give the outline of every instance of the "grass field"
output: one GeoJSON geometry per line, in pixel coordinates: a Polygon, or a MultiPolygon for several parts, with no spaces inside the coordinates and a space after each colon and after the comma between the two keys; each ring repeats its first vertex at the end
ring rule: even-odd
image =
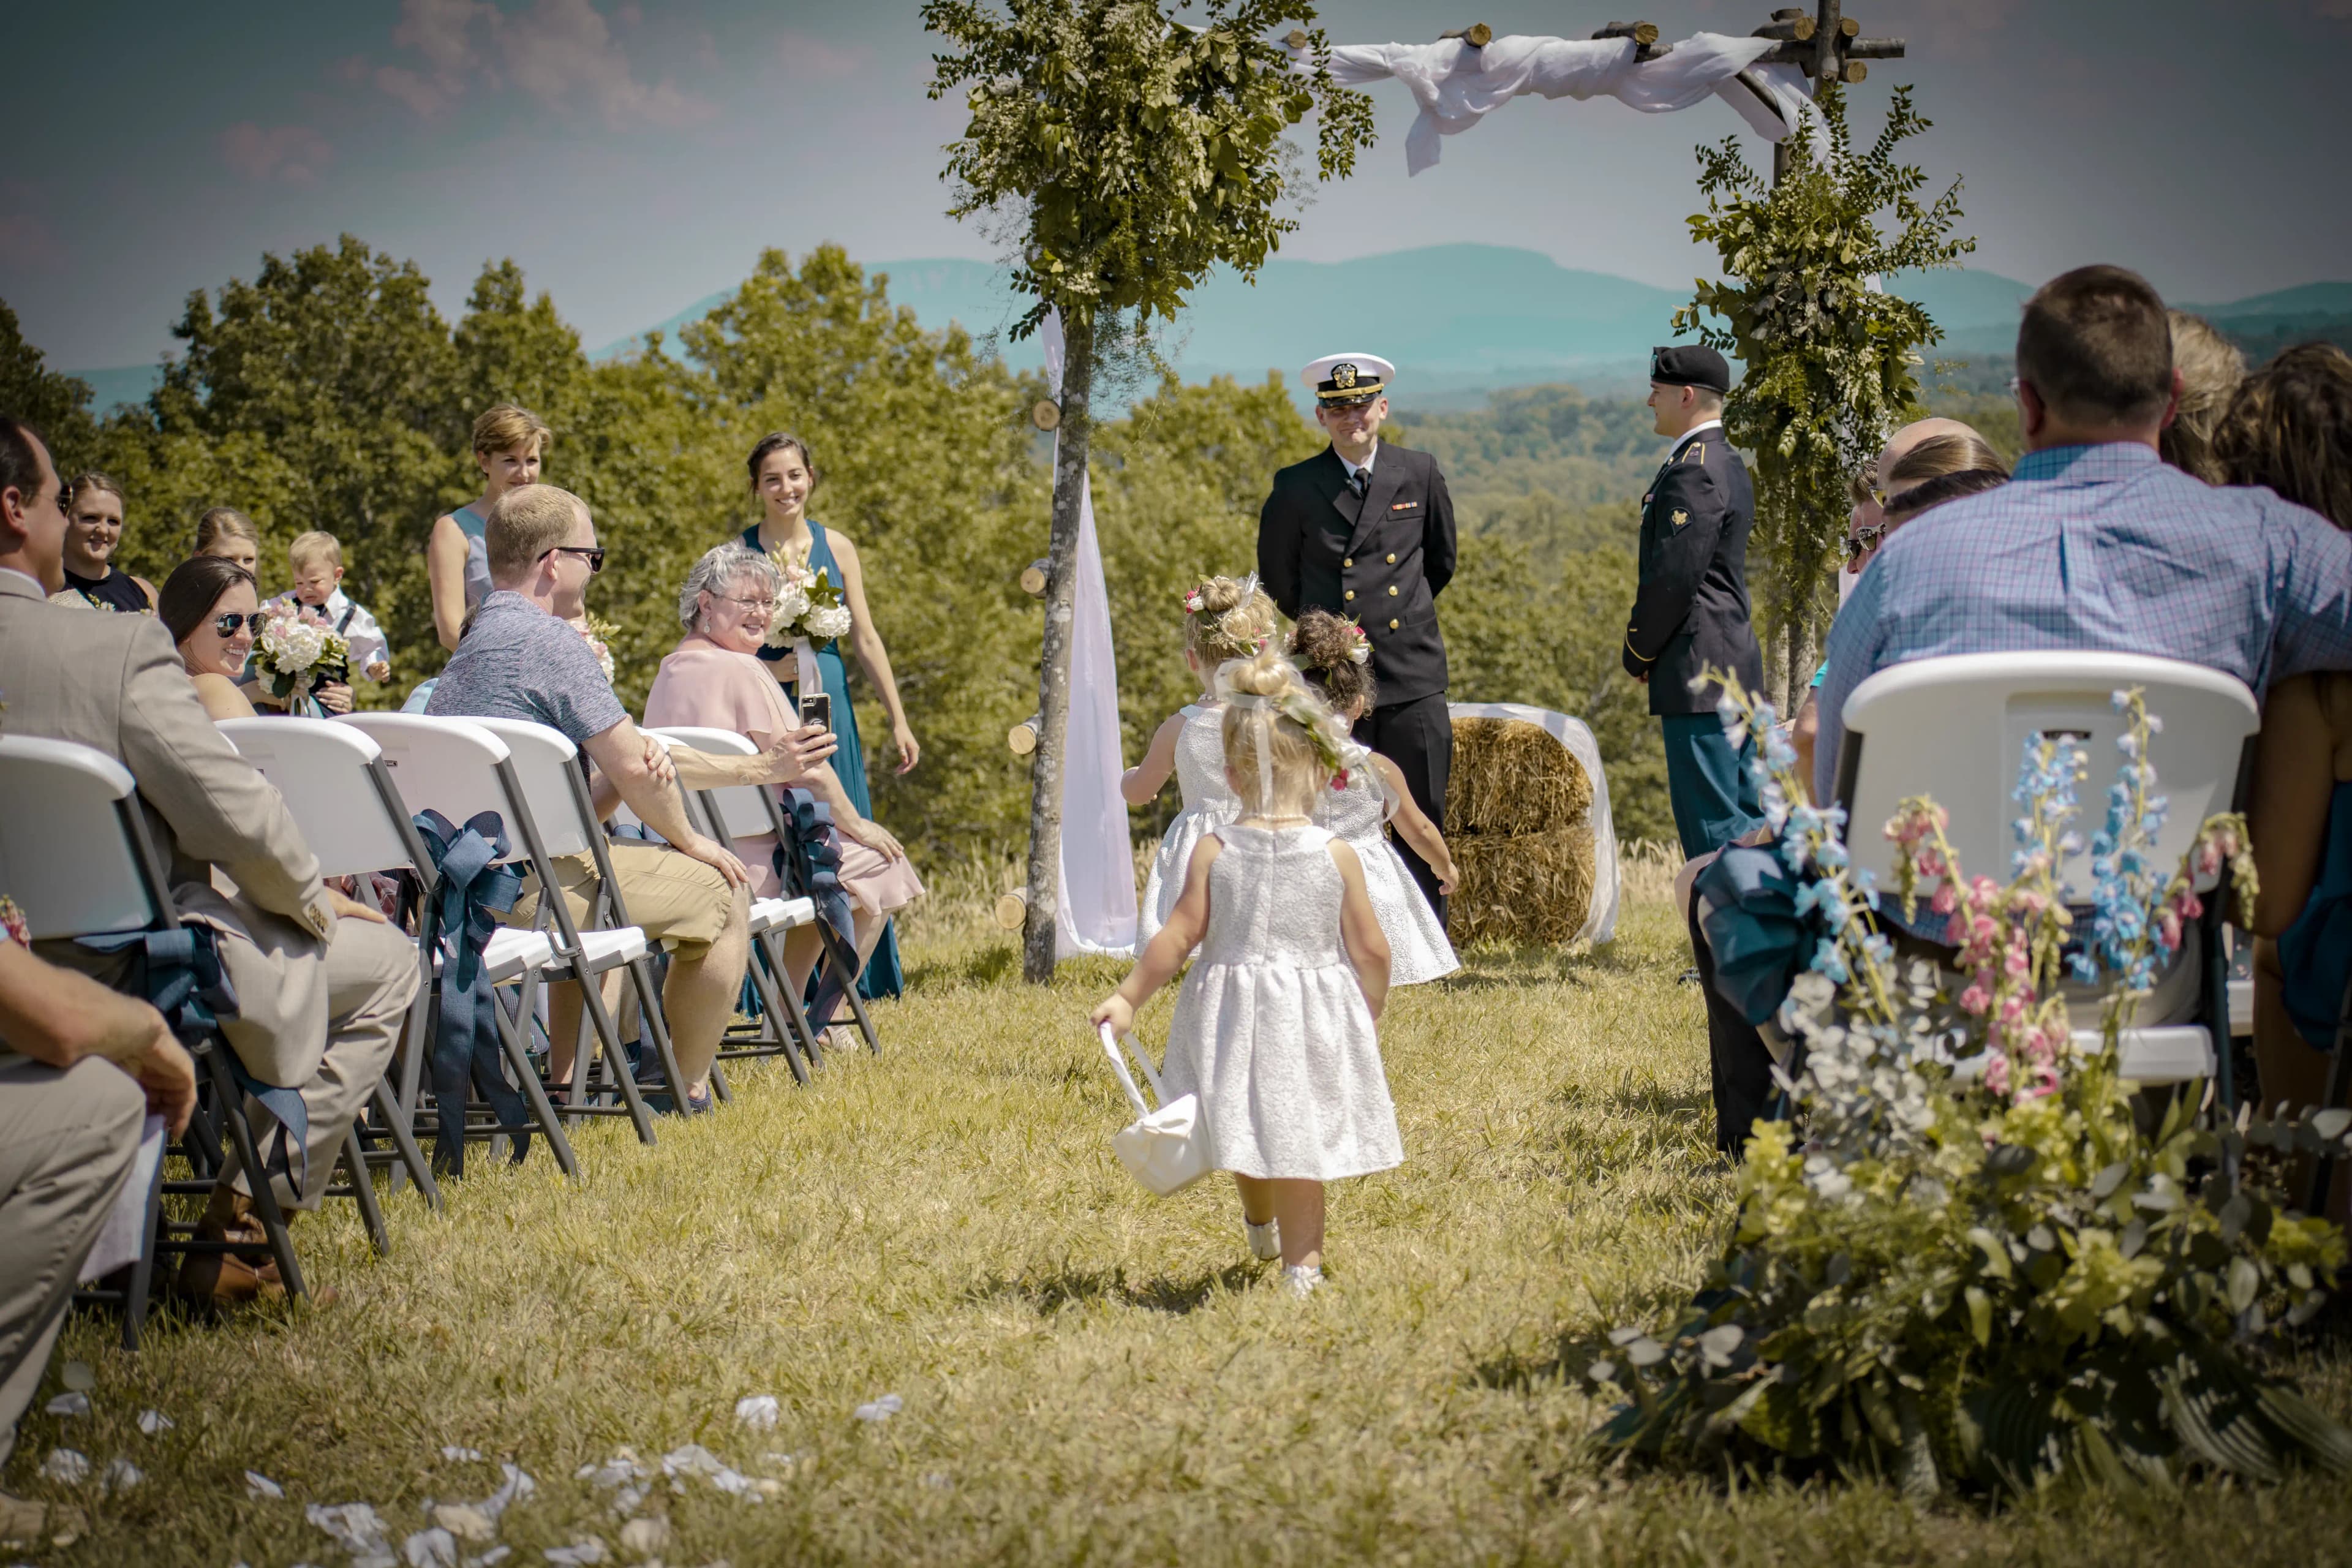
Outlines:
{"type": "MultiPolygon", "coordinates": [[[[804,1091],[780,1070],[739,1074],[737,1104],[640,1150],[611,1121],[581,1134],[583,1180],[567,1187],[542,1152],[520,1170],[475,1170],[436,1218],[407,1194],[392,1204],[395,1255],[374,1260],[346,1203],[299,1228],[306,1268],[343,1299],[196,1327],[169,1314],[137,1357],[114,1350],[110,1323],[74,1322],[60,1351],[95,1369],[89,1415],[30,1415],[3,1485],[85,1509],[86,1533],[16,1554],[39,1563],[338,1564],[352,1555],[306,1519],[306,1504],[373,1504],[396,1553],[435,1502],[480,1503],[511,1460],[537,1481],[496,1523],[513,1565],[583,1542],[676,1565],[820,1562],[1880,1563],[1916,1562],[2315,1563],[2352,1558],[2352,1502],[2341,1482],[2307,1478],[2273,1490],[2203,1485],[2174,1499],[2054,1498],[1999,1510],[1962,1502],[1917,1510],[1875,1485],[1788,1485],[1619,1471],[1580,1446],[1598,1406],[1553,1370],[1559,1344],[1686,1292],[1714,1244],[1728,1190],[1713,1160],[1699,997],[1675,984],[1684,945],[1652,878],[1612,947],[1584,956],[1483,954],[1454,983],[1397,994],[1382,1036],[1410,1162],[1334,1191],[1326,1289],[1298,1304],[1246,1255],[1229,1187],[1209,1184],[1159,1202],[1129,1181],[1107,1146],[1127,1111],[1081,1020],[1118,969],[1077,963],[1048,991],[1022,985],[1012,945],[951,909],[910,934],[908,999],[882,1011],[886,1054],[839,1058],[804,1091]],[[576,1475],[627,1448],[657,1472],[633,1514],[667,1521],[625,1534],[614,1491],[576,1475]],[[145,1472],[127,1489],[44,1481],[37,1469],[59,1445],[145,1472]],[[741,1498],[698,1476],[660,1480],[660,1456],[693,1443],[753,1483],[741,1498]],[[738,1425],[738,1398],[775,1396],[772,1431],[738,1425]],[[882,1422],[854,1414],[887,1393],[904,1405],[882,1422]],[[282,1485],[282,1500],[248,1496],[247,1469],[282,1485]],[[143,1434],[151,1407],[177,1425],[143,1434]]],[[[2325,1405],[2352,1415],[2352,1367],[2330,1348],[2302,1363],[2325,1405]]],[[[1165,1037],[1165,996],[1144,1026],[1155,1047],[1165,1037]]]]}

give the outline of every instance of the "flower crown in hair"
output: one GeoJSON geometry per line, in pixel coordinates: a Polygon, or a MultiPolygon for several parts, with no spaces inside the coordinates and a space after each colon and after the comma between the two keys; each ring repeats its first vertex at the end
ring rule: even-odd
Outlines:
{"type": "Polygon", "coordinates": [[[1344,721],[1328,706],[1301,687],[1292,686],[1274,697],[1235,691],[1230,672],[1248,661],[1233,660],[1220,669],[1216,683],[1217,697],[1234,708],[1262,712],[1289,720],[1300,728],[1321,763],[1331,775],[1332,789],[1344,790],[1349,783],[1352,746],[1344,721]]]}
{"type": "MultiPolygon", "coordinates": [[[[1208,584],[1203,583],[1186,590],[1182,596],[1182,606],[1187,614],[1195,615],[1202,613],[1204,606],[1202,589],[1208,584]]],[[[1258,589],[1259,580],[1257,574],[1252,572],[1239,582],[1240,600],[1234,608],[1245,608],[1258,589]]]]}

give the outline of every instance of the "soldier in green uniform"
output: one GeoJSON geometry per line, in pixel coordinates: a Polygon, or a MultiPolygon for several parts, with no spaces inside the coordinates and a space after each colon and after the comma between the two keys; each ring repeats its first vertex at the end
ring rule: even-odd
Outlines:
{"type": "Polygon", "coordinates": [[[1762,683],[1762,666],[1745,577],[1746,549],[1754,519],[1753,491],[1743,463],[1725,440],[1720,413],[1730,385],[1728,365],[1716,350],[1694,345],[1654,349],[1650,375],[1656,431],[1674,442],[1643,504],[1639,552],[1639,588],[1623,644],[1622,667],[1649,689],[1649,712],[1662,718],[1672,807],[1683,851],[1689,858],[1711,852],[1763,824],[1758,789],[1748,770],[1754,742],[1734,748],[1716,710],[1719,689],[1692,690],[1690,682],[1710,666],[1736,673],[1752,692],[1762,683]]]}

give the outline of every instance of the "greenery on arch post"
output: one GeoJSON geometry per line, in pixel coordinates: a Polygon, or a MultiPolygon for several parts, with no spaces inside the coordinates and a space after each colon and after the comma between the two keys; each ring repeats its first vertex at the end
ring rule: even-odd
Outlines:
{"type": "Polygon", "coordinates": [[[1919,199],[1927,176],[1898,157],[1902,144],[1931,125],[1914,109],[1908,87],[1895,88],[1883,130],[1865,152],[1854,150],[1841,90],[1831,85],[1817,100],[1828,128],[1826,157],[1801,136],[1790,138],[1786,171],[1779,181],[1748,165],[1735,137],[1698,151],[1707,210],[1689,218],[1694,239],[1716,246],[1725,280],[1697,283],[1694,302],[1677,312],[1674,326],[1742,361],[1746,373],[1726,405],[1727,437],[1752,463],[1758,510],[1748,567],[1771,659],[1766,688],[1794,697],[1809,679],[1834,604],[1832,582],[1850,508],[1848,484],[1897,425],[1919,416],[1918,350],[1942,341],[1942,331],[1921,306],[1874,286],[1900,271],[1956,266],[1976,241],[1950,236],[1959,212],[1959,178],[1931,203],[1919,199]]]}
{"type": "Polygon", "coordinates": [[[1030,835],[1024,973],[1039,983],[1053,973],[1075,550],[1091,431],[1089,401],[1096,367],[1122,323],[1139,346],[1148,344],[1151,321],[1175,319],[1190,291],[1221,263],[1249,279],[1297,222],[1280,210],[1304,181],[1287,130],[1317,114],[1317,178],[1344,177],[1372,138],[1370,100],[1331,81],[1321,30],[1307,31],[1297,50],[1271,37],[1285,23],[1312,27],[1314,7],[1290,0],[1184,0],[1198,23],[1170,15],[1154,0],[1007,0],[1003,9],[973,0],[928,0],[922,20],[956,51],[935,56],[932,99],[962,89],[971,116],[942,174],[954,184],[950,216],[990,216],[1013,253],[1015,285],[1035,300],[1013,330],[1026,337],[1058,309],[1066,343],[1055,483],[1030,835]]]}

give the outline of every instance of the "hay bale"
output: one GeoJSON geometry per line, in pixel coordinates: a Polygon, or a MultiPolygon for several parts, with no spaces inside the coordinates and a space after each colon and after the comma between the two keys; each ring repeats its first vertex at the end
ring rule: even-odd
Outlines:
{"type": "Polygon", "coordinates": [[[1447,788],[1445,829],[1451,841],[1454,835],[1520,835],[1546,833],[1586,818],[1594,795],[1591,782],[1581,764],[1559,740],[1538,724],[1518,720],[1466,718],[1453,721],[1454,754],[1447,788]]]}
{"type": "Polygon", "coordinates": [[[1536,833],[1447,835],[1459,879],[1448,903],[1450,936],[1456,946],[1468,947],[1486,942],[1559,946],[1573,942],[1589,914],[1597,878],[1595,837],[1589,822],[1580,820],[1536,833]]]}

